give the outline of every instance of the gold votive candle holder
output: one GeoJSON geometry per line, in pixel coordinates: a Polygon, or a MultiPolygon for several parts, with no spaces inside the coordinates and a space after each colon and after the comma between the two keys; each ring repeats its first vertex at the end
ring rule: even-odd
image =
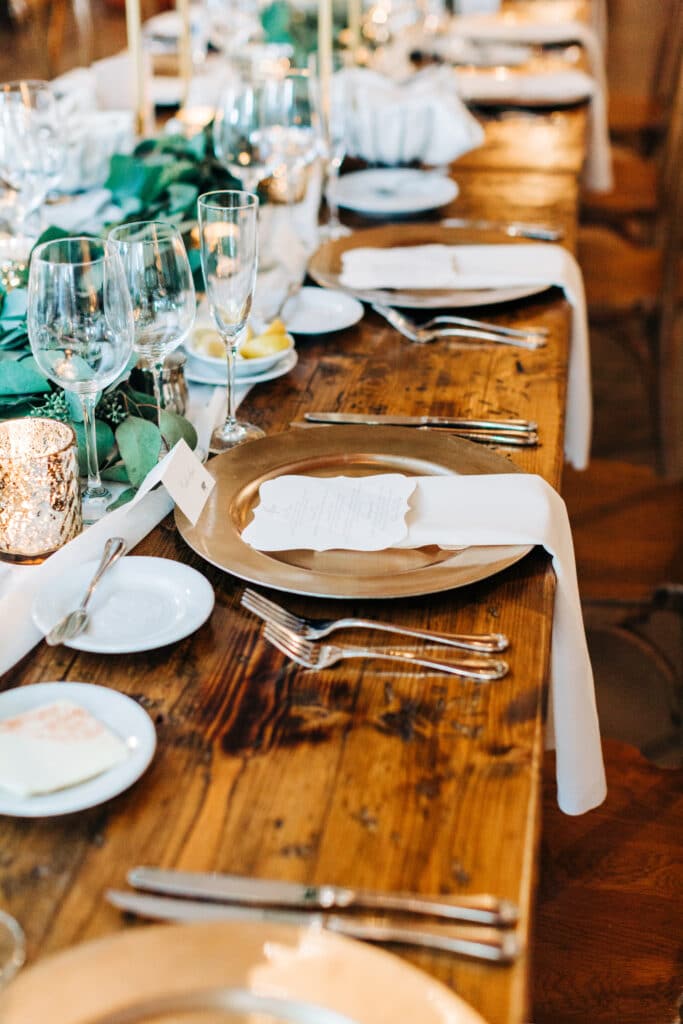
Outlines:
{"type": "Polygon", "coordinates": [[[77,440],[72,426],[57,420],[36,417],[11,420],[0,423],[0,559],[26,563],[39,563],[82,531],[82,523],[77,440]]]}

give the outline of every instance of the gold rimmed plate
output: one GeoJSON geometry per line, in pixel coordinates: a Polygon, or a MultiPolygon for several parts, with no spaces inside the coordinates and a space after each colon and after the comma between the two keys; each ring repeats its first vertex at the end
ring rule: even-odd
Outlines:
{"type": "Polygon", "coordinates": [[[419,224],[391,224],[355,231],[350,235],[322,243],[309,262],[308,272],[315,282],[324,287],[346,291],[364,302],[409,308],[460,308],[502,303],[532,296],[548,290],[547,285],[482,289],[397,290],[389,289],[344,289],[340,282],[343,254],[356,247],[389,248],[430,244],[452,245],[462,243],[462,232],[433,223],[419,224]]]}
{"type": "Polygon", "coordinates": [[[287,473],[317,476],[362,475],[396,472],[411,476],[515,472],[517,468],[506,458],[479,445],[442,433],[388,427],[324,426],[279,434],[242,445],[211,460],[206,466],[217,482],[195,527],[176,508],[176,525],[187,544],[207,561],[247,581],[293,593],[332,598],[398,598],[442,591],[482,580],[515,563],[531,549],[527,546],[472,547],[449,552],[436,546],[368,552],[295,550],[264,553],[254,549],[240,538],[259,500],[259,488],[264,481],[287,473]]]}

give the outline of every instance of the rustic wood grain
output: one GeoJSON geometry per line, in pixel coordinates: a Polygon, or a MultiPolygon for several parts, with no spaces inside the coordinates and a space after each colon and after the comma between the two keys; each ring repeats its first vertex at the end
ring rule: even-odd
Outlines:
{"type": "MultiPolygon", "coordinates": [[[[158,751],[148,773],[132,788],[101,807],[59,819],[4,821],[0,837],[2,903],[26,927],[30,961],[74,943],[135,925],[106,904],[102,895],[107,886],[123,886],[128,868],[142,863],[431,892],[491,891],[521,904],[520,936],[527,939],[535,875],[543,714],[554,583],[545,554],[536,551],[505,573],[462,590],[382,604],[343,602],[349,612],[374,613],[437,630],[504,630],[512,639],[510,676],[488,687],[389,670],[380,663],[355,662],[317,673],[297,669],[259,639],[259,622],[239,608],[240,581],[202,562],[183,544],[169,518],[140,545],[136,552],[178,559],[203,571],[216,588],[216,607],[208,623],[179,644],[145,654],[102,657],[40,646],[2,679],[5,688],[54,678],[113,686],[146,706],[157,726],[158,751]]],[[[285,429],[308,408],[523,417],[538,420],[542,445],[508,455],[518,466],[560,485],[569,307],[556,289],[528,301],[477,311],[513,324],[546,324],[552,332],[547,348],[534,352],[455,341],[416,348],[371,313],[353,330],[298,341],[299,363],[289,376],[252,390],[243,406],[244,415],[271,434],[285,429]]],[[[505,140],[511,155],[504,169],[474,158],[453,171],[462,189],[453,209],[491,218],[525,215],[554,219],[573,235],[582,134],[566,129],[564,116],[557,131],[572,159],[562,156],[548,172],[520,172],[529,124],[505,140]]],[[[401,949],[400,953],[452,986],[492,1024],[521,1024],[527,1011],[527,961],[501,968],[401,949]]],[[[341,605],[293,596],[285,602],[296,611],[327,614],[341,605]]]]}

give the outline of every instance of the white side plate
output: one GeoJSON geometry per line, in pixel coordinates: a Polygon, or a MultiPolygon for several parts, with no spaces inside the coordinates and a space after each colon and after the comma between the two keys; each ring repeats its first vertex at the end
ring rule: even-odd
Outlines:
{"type": "Polygon", "coordinates": [[[452,201],[458,194],[458,186],[453,180],[438,173],[406,168],[364,170],[341,176],[338,183],[336,196],[339,206],[372,217],[404,216],[436,209],[452,201]]]}
{"type": "Polygon", "coordinates": [[[317,287],[304,287],[284,305],[283,316],[290,331],[296,334],[321,334],[345,329],[357,323],[364,316],[364,309],[362,303],[346,293],[317,287]]]}
{"type": "Polygon", "coordinates": [[[53,793],[28,797],[20,797],[0,788],[0,814],[18,817],[47,817],[75,812],[98,805],[129,788],[145,771],[152,759],[156,746],[155,728],[147,712],[131,698],[117,691],[93,684],[65,682],[48,682],[15,688],[0,693],[0,719],[8,718],[59,699],[70,700],[83,707],[125,742],[130,752],[127,759],[93,778],[53,793]]]}

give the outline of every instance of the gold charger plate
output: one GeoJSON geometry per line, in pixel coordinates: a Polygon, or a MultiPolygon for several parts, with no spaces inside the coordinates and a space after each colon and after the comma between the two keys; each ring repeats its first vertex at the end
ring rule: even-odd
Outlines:
{"type": "Polygon", "coordinates": [[[355,231],[351,235],[325,242],[312,256],[308,269],[310,275],[320,286],[345,291],[366,302],[410,308],[458,308],[502,303],[532,296],[548,290],[548,285],[542,285],[514,288],[498,288],[471,290],[460,289],[436,290],[418,289],[410,290],[376,289],[365,290],[344,288],[340,282],[343,252],[359,247],[388,248],[439,243],[449,245],[462,243],[462,232],[433,223],[421,224],[391,224],[355,231]]]}
{"type": "MultiPolygon", "coordinates": [[[[388,952],[323,930],[257,922],[220,921],[202,924],[147,926],[119,932],[48,957],[20,973],[0,996],[0,1019],[7,1024],[101,1024],[145,1002],[219,988],[237,989],[312,1004],[346,1016],[358,1024],[395,1024],[400,1021],[428,1024],[485,1024],[482,1017],[464,1001],[426,973],[388,952]]],[[[184,1014],[144,1017],[148,1021],[226,1023],[225,1014],[184,1014]]],[[[263,1016],[239,1015],[237,1021],[263,1020],[263,1016]]]]}
{"type": "Polygon", "coordinates": [[[180,533],[190,547],[209,562],[245,580],[292,593],[335,598],[396,598],[431,593],[463,586],[491,576],[519,560],[530,550],[529,546],[468,547],[454,552],[434,546],[415,549],[394,549],[372,552],[294,550],[262,553],[242,541],[241,531],[246,527],[259,500],[259,487],[264,481],[285,474],[324,476],[356,476],[395,472],[411,476],[460,474],[511,473],[517,468],[502,455],[447,434],[406,428],[343,426],[326,426],[290,431],[245,444],[208,461],[207,468],[217,482],[195,527],[177,508],[174,516],[180,533]]]}

